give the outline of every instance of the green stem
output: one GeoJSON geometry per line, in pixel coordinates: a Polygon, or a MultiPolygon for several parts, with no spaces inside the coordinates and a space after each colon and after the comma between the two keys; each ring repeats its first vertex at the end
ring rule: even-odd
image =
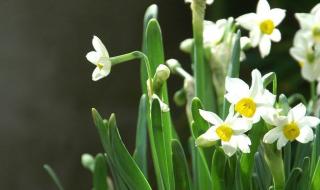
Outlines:
{"type": "Polygon", "coordinates": [[[203,41],[203,24],[205,12],[206,4],[205,0],[193,0],[191,4],[192,14],[193,36],[194,40],[193,55],[194,70],[195,82],[195,96],[200,98],[204,105],[205,109],[213,110],[214,107],[212,97],[212,92],[208,92],[213,89],[207,85],[213,85],[207,81],[211,81],[211,77],[209,65],[205,64],[204,56],[203,41]]]}
{"type": "Polygon", "coordinates": [[[109,58],[112,64],[112,65],[116,65],[125,62],[130,61],[136,59],[141,59],[144,63],[146,65],[148,77],[149,79],[151,91],[152,89],[152,77],[151,68],[148,57],[143,53],[139,51],[133,51],[133,52],[117,56],[109,58]]]}
{"type": "Polygon", "coordinates": [[[317,95],[316,86],[316,82],[314,81],[310,83],[310,88],[311,92],[309,93],[311,93],[312,107],[313,109],[314,107],[314,106],[317,101],[317,95]]]}
{"type": "Polygon", "coordinates": [[[282,158],[282,154],[281,151],[277,150],[275,146],[274,145],[264,144],[263,143],[264,151],[264,156],[267,164],[271,172],[273,179],[274,186],[274,190],[283,190],[285,186],[285,177],[284,166],[282,158]]]}

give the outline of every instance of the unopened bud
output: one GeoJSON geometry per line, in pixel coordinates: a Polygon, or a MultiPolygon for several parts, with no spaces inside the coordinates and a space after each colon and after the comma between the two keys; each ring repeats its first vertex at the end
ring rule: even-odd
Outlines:
{"type": "Polygon", "coordinates": [[[180,50],[186,53],[191,53],[194,42],[194,40],[190,38],[191,39],[187,39],[181,42],[180,45],[180,50]]]}
{"type": "Polygon", "coordinates": [[[174,59],[168,59],[166,62],[166,63],[172,72],[175,73],[177,68],[181,67],[180,62],[179,64],[178,60],[174,59]]]}
{"type": "Polygon", "coordinates": [[[95,161],[92,155],[88,154],[83,154],[81,157],[81,162],[83,166],[84,167],[92,172],[94,171],[94,165],[95,165],[94,163],[95,161]]]}
{"type": "Polygon", "coordinates": [[[161,64],[157,67],[155,75],[155,79],[163,81],[165,81],[169,78],[170,74],[170,69],[166,66],[167,65],[161,64]]]}

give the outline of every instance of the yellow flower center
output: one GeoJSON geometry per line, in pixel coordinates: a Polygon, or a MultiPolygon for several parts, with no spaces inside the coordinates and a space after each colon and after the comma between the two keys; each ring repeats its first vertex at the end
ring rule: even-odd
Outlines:
{"type": "Polygon", "coordinates": [[[275,27],[273,21],[269,19],[267,19],[260,23],[260,29],[263,34],[268,34],[268,35],[272,34],[273,31],[275,27]]]}
{"type": "Polygon", "coordinates": [[[249,118],[253,116],[255,114],[256,110],[256,105],[254,101],[250,98],[244,98],[242,99],[236,103],[235,107],[235,111],[236,111],[241,114],[241,115],[249,118]]]}
{"type": "Polygon", "coordinates": [[[98,63],[97,66],[100,70],[104,67],[104,65],[100,63],[98,63]]]}
{"type": "Polygon", "coordinates": [[[317,25],[314,25],[312,29],[312,33],[313,37],[316,42],[320,42],[320,24],[315,24],[317,25]]]}
{"type": "Polygon", "coordinates": [[[216,130],[217,135],[218,135],[222,141],[228,141],[230,140],[232,135],[233,135],[233,130],[228,126],[230,125],[224,124],[220,125],[216,130]]]}
{"type": "Polygon", "coordinates": [[[283,129],[284,136],[289,140],[292,141],[298,137],[300,133],[300,130],[296,123],[292,123],[285,125],[283,129]]]}

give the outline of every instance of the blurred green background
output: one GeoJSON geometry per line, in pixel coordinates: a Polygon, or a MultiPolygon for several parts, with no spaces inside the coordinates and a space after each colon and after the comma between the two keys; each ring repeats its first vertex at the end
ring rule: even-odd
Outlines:
{"type": "MultiPolygon", "coordinates": [[[[133,147],[137,110],[140,94],[139,69],[138,62],[129,62],[115,67],[109,77],[98,82],[91,82],[91,73],[94,68],[85,58],[86,53],[92,49],[91,40],[93,35],[98,35],[107,47],[111,56],[117,55],[141,48],[142,22],[145,9],[153,3],[158,4],[160,12],[159,17],[164,39],[166,58],[178,58],[185,68],[190,71],[189,57],[178,50],[179,44],[182,40],[191,36],[191,17],[188,5],[182,0],[160,0],[156,1],[138,0],[7,0],[0,0],[0,83],[1,89],[0,98],[1,106],[0,135],[0,189],[56,189],[42,168],[42,164],[47,163],[53,167],[61,178],[66,189],[86,190],[91,188],[91,178],[89,172],[82,168],[79,158],[83,152],[95,154],[102,151],[96,130],[92,123],[90,112],[90,107],[95,107],[105,115],[116,112],[121,134],[130,151],[133,147]]],[[[269,0],[271,6],[287,9],[287,16],[279,28],[282,32],[283,39],[281,43],[272,45],[271,55],[262,61],[256,49],[247,52],[247,59],[242,65],[241,77],[249,80],[251,70],[256,67],[264,71],[276,71],[280,82],[279,91],[285,93],[302,92],[308,96],[308,84],[301,79],[298,65],[289,55],[288,50],[291,46],[293,37],[298,25],[293,15],[296,12],[307,12],[316,4],[316,0],[299,1],[285,0],[269,0]]],[[[257,0],[217,0],[212,6],[208,8],[208,18],[214,20],[231,16],[236,17],[248,12],[255,11],[257,0]]],[[[174,121],[183,139],[189,134],[183,108],[172,107],[174,121]]],[[[169,90],[171,95],[183,85],[181,79],[174,76],[169,79],[169,90]]]]}

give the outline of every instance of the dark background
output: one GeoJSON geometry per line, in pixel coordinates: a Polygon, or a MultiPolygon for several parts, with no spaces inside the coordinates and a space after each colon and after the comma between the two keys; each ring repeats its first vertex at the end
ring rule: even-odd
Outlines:
{"type": "MultiPolygon", "coordinates": [[[[137,60],[114,67],[109,77],[98,82],[91,82],[91,74],[94,67],[85,58],[86,53],[92,50],[91,41],[93,35],[98,35],[107,47],[111,56],[141,49],[142,21],[145,9],[153,3],[158,3],[160,12],[159,19],[163,34],[166,58],[178,58],[189,71],[188,56],[178,50],[179,42],[191,36],[191,20],[189,6],[182,0],[149,1],[145,0],[0,0],[0,6],[0,115],[0,189],[56,189],[42,168],[42,164],[47,163],[53,167],[60,177],[65,188],[83,190],[91,188],[91,177],[88,171],[82,168],[80,161],[81,154],[86,152],[96,154],[102,150],[96,130],[92,123],[90,109],[95,106],[104,116],[116,112],[122,138],[131,151],[133,147],[138,103],[140,95],[139,66],[137,60]]],[[[261,61],[257,50],[252,50],[247,53],[248,59],[242,65],[241,78],[250,78],[250,72],[254,66],[264,71],[275,71],[279,74],[280,92],[290,93],[303,90],[308,96],[308,85],[301,79],[298,66],[288,54],[294,33],[299,28],[293,16],[293,12],[307,12],[318,2],[314,1],[270,0],[271,6],[284,8],[288,10],[286,19],[280,27],[284,40],[278,44],[273,44],[271,55],[261,61]]],[[[257,1],[247,0],[217,0],[208,10],[208,17],[214,20],[231,16],[237,17],[242,14],[255,11],[257,1]]],[[[183,108],[172,107],[174,121],[182,135],[188,135],[183,108]]],[[[170,94],[181,87],[183,81],[173,76],[169,81],[170,94]]]]}

